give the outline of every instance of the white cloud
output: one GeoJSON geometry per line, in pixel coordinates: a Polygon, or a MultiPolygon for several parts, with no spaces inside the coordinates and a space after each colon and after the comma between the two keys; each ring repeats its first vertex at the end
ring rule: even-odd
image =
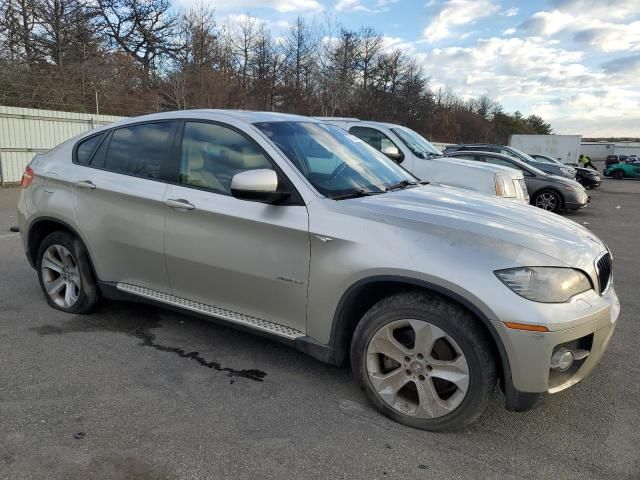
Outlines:
{"type": "Polygon", "coordinates": [[[510,17],[515,16],[519,13],[519,9],[516,7],[512,7],[500,13],[503,16],[510,17]]]}
{"type": "Polygon", "coordinates": [[[334,8],[338,11],[346,11],[368,13],[380,13],[389,9],[385,7],[389,4],[397,2],[399,0],[377,0],[376,5],[383,8],[372,8],[367,6],[362,3],[362,0],[338,0],[334,8]]]}
{"type": "Polygon", "coordinates": [[[422,63],[433,87],[450,86],[459,95],[466,97],[486,94],[500,101],[510,110],[515,105],[521,106],[524,114],[538,114],[551,123],[557,133],[579,133],[590,136],[629,135],[637,136],[640,129],[640,54],[606,62],[602,67],[585,65],[587,58],[586,52],[568,50],[549,44],[547,40],[541,37],[520,38],[512,37],[480,39],[472,47],[457,47],[437,48],[424,55],[422,63]]]}
{"type": "Polygon", "coordinates": [[[640,50],[640,11],[637,0],[631,1],[620,0],[615,2],[608,0],[601,1],[585,0],[556,0],[554,9],[536,12],[527,20],[521,24],[522,29],[532,35],[568,37],[576,43],[595,48],[603,52],[630,51],[640,50]]]}
{"type": "Polygon", "coordinates": [[[491,15],[500,9],[489,0],[448,0],[439,10],[436,16],[424,30],[423,37],[430,43],[445,39],[453,34],[452,29],[460,26],[474,23],[476,20],[491,15]]]}
{"type": "Polygon", "coordinates": [[[502,33],[503,36],[508,36],[513,35],[516,31],[516,29],[514,28],[509,28],[505,30],[502,33]]]}
{"type": "MultiPolygon", "coordinates": [[[[240,11],[249,9],[262,8],[272,9],[282,13],[299,12],[318,12],[324,9],[322,5],[318,0],[235,0],[231,1],[221,1],[214,4],[215,8],[220,11],[231,10],[240,11]]],[[[188,3],[195,3],[195,0],[182,0],[188,3]]]]}

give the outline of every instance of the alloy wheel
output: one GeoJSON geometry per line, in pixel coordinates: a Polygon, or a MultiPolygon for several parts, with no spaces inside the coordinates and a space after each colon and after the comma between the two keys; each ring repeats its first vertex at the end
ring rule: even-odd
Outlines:
{"type": "Polygon", "coordinates": [[[392,322],[381,327],[372,337],[367,348],[366,365],[369,380],[375,392],[390,407],[403,414],[419,418],[429,419],[441,417],[454,411],[463,401],[469,387],[469,366],[464,354],[454,339],[437,326],[423,320],[407,319],[392,322]]]}
{"type": "Polygon", "coordinates": [[[57,305],[64,308],[71,308],[78,300],[81,289],[81,279],[77,263],[70,251],[66,247],[56,244],[52,244],[46,249],[42,257],[41,268],[41,273],[45,290],[52,301],[57,305]]]}
{"type": "Polygon", "coordinates": [[[548,211],[554,211],[557,207],[557,200],[556,196],[552,193],[548,192],[543,192],[537,196],[535,203],[536,207],[541,208],[548,211]]]}

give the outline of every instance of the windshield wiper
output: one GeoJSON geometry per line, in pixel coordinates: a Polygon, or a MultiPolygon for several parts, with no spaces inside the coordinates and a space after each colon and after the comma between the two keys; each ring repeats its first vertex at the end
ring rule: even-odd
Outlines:
{"type": "Polygon", "coordinates": [[[372,191],[361,189],[359,189],[352,192],[346,194],[329,197],[334,200],[341,200],[346,199],[363,197],[376,195],[384,193],[384,191],[372,191]]]}
{"type": "Polygon", "coordinates": [[[403,180],[395,184],[390,185],[385,188],[386,191],[389,191],[397,189],[403,189],[409,186],[413,186],[417,185],[417,183],[412,181],[407,180],[403,180]]]}

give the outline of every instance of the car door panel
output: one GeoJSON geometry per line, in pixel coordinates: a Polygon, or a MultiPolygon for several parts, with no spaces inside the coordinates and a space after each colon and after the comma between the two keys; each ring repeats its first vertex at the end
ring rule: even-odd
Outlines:
{"type": "Polygon", "coordinates": [[[163,201],[167,185],[161,182],[147,180],[95,169],[83,168],[82,181],[89,180],[95,185],[95,189],[82,188],[77,182],[74,188],[74,208],[77,222],[92,247],[94,254],[93,261],[102,281],[129,283],[167,292],[168,280],[164,259],[164,220],[165,210],[163,201]]]}
{"type": "Polygon", "coordinates": [[[165,208],[163,202],[167,186],[162,177],[161,171],[169,163],[177,122],[163,121],[127,125],[113,130],[101,143],[86,166],[76,166],[73,202],[77,224],[92,247],[94,265],[101,281],[128,283],[166,292],[169,288],[164,253],[164,224],[165,208]]]}
{"type": "Polygon", "coordinates": [[[229,196],[180,186],[169,186],[165,198],[185,199],[195,207],[188,211],[167,207],[166,218],[166,260],[173,294],[228,310],[257,317],[304,331],[306,322],[306,297],[309,263],[308,215],[305,206],[280,206],[240,200],[229,196]]]}
{"type": "Polygon", "coordinates": [[[180,148],[180,185],[170,185],[166,192],[165,201],[173,201],[171,206],[166,206],[166,260],[172,292],[176,296],[193,300],[229,311],[255,317],[302,331],[306,331],[306,308],[310,253],[307,208],[303,205],[274,205],[238,199],[230,195],[230,183],[233,175],[242,171],[273,166],[263,151],[245,135],[225,125],[206,123],[186,122],[180,148]],[[175,202],[187,202],[194,208],[187,210],[175,202]]]}

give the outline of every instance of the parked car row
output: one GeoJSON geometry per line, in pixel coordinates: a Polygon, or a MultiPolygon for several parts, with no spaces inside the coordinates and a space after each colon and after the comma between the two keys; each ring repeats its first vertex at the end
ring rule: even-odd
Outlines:
{"type": "MultiPolygon", "coordinates": [[[[450,146],[442,153],[418,133],[403,126],[381,122],[363,121],[353,118],[334,118],[318,117],[319,120],[337,125],[365,142],[402,166],[420,179],[489,194],[531,204],[542,209],[556,212],[562,210],[573,210],[585,207],[590,199],[584,188],[576,180],[577,169],[540,158],[536,159],[512,147],[486,144],[469,144],[450,146]]],[[[598,186],[601,180],[598,175],[592,179],[591,186],[598,186]]]]}
{"type": "Polygon", "coordinates": [[[603,174],[607,177],[612,177],[616,179],[633,178],[640,178],[640,160],[634,159],[636,160],[628,160],[622,163],[611,164],[605,168],[603,174]]]}
{"type": "Polygon", "coordinates": [[[85,133],[33,158],[24,173],[17,213],[24,249],[50,307],[71,314],[88,314],[102,298],[154,303],[234,326],[287,344],[323,362],[341,366],[348,359],[356,379],[374,406],[389,418],[411,427],[433,430],[458,429],[476,420],[487,406],[497,385],[503,390],[506,409],[528,411],[545,397],[574,386],[596,367],[612,336],[621,310],[613,284],[612,253],[594,233],[575,222],[525,204],[524,188],[531,189],[533,202],[544,208],[577,206],[587,202],[583,188],[572,179],[547,174],[515,156],[475,148],[452,151],[455,160],[446,160],[415,132],[393,125],[346,125],[354,135],[337,126],[307,117],[266,112],[198,110],[162,113],[123,120],[85,133]],[[427,172],[468,167],[466,175],[485,184],[476,191],[419,180],[421,162],[430,162],[427,172]],[[540,193],[560,191],[563,197],[540,193]]]}
{"type": "MultiPolygon", "coordinates": [[[[576,175],[575,180],[587,189],[599,187],[601,184],[601,178],[598,171],[592,168],[586,168],[575,165],[570,165],[575,169],[576,175]]],[[[530,154],[531,157],[543,163],[551,163],[559,165],[564,165],[561,161],[545,155],[537,154],[530,154]]]]}

